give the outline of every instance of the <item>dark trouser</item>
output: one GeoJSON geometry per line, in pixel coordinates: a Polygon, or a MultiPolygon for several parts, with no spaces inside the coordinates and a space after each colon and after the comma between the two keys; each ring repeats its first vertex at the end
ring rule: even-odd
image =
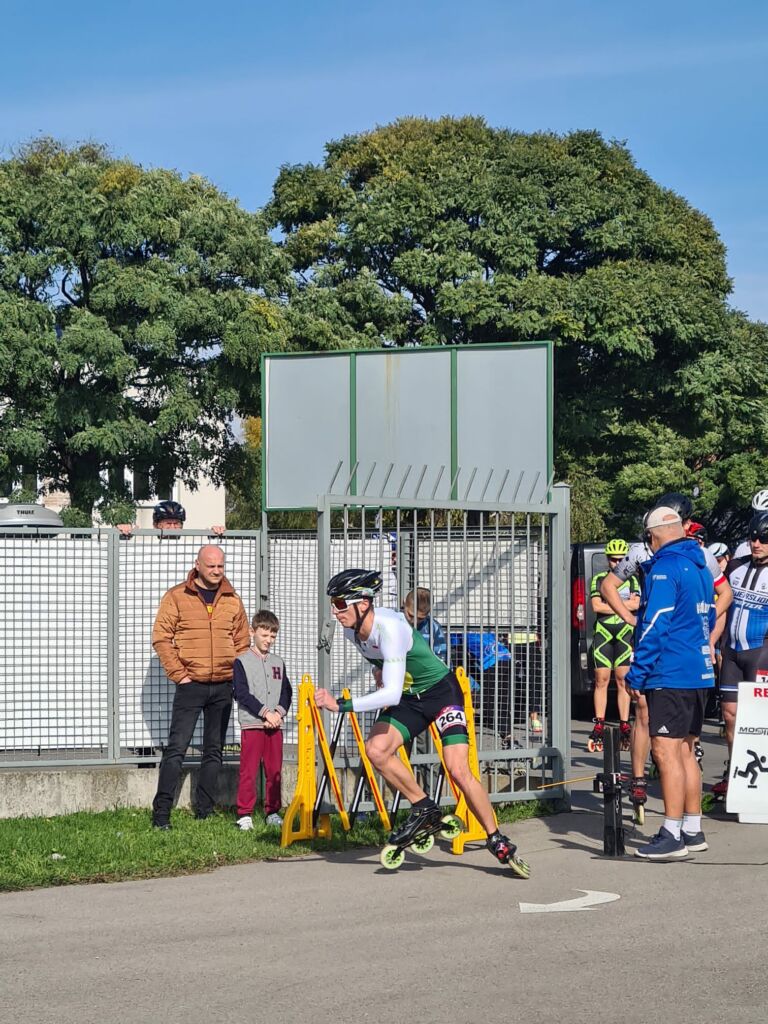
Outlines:
{"type": "Polygon", "coordinates": [[[237,804],[238,816],[250,815],[255,805],[259,767],[263,760],[265,775],[264,810],[267,815],[280,810],[282,804],[281,797],[281,781],[283,738],[281,730],[251,728],[241,730],[241,748],[237,804]]]}
{"type": "Polygon", "coordinates": [[[168,821],[176,791],[183,761],[201,711],[204,717],[203,753],[195,796],[195,810],[198,815],[207,815],[214,809],[215,789],[222,760],[222,751],[232,706],[232,694],[231,683],[190,683],[177,685],[173,705],[169,737],[160,765],[157,790],[153,803],[153,821],[160,824],[168,821]]]}

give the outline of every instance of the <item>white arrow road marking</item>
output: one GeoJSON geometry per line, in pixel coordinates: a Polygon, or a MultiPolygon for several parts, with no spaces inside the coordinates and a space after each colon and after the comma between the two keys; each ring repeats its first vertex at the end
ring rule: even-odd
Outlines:
{"type": "Polygon", "coordinates": [[[615,901],[621,898],[619,894],[597,891],[578,889],[585,895],[573,899],[547,904],[519,903],[520,913],[538,913],[567,912],[588,910],[597,905],[615,901]]]}

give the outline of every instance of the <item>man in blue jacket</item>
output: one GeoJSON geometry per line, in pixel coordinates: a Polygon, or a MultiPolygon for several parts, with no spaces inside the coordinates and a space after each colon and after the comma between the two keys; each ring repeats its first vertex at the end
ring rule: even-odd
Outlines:
{"type": "Polygon", "coordinates": [[[645,603],[638,627],[634,659],[626,680],[634,694],[647,697],[652,751],[659,769],[665,812],[664,824],[656,836],[635,851],[637,856],[650,860],[677,859],[708,848],[701,826],[701,775],[693,750],[694,741],[701,733],[708,691],[715,685],[710,653],[710,632],[715,620],[712,578],[697,540],[686,538],[679,513],[665,506],[652,509],[645,517],[644,528],[653,557],[642,566],[645,577],[645,603]]]}

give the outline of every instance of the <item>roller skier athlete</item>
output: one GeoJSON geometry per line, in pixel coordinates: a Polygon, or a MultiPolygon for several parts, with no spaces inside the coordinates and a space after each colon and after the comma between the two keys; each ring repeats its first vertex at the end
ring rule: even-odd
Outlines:
{"type": "Polygon", "coordinates": [[[520,878],[529,878],[530,868],[517,854],[515,844],[498,830],[495,815],[486,791],[470,770],[468,758],[468,733],[462,692],[454,674],[431,650],[421,634],[398,611],[374,606],[373,599],[382,587],[382,576],[377,572],[351,568],[335,575],[326,586],[335,619],[344,629],[345,636],[374,668],[377,688],[365,695],[346,700],[335,698],[327,689],[318,689],[315,696],[318,707],[338,713],[383,710],[366,739],[366,753],[377,772],[412,805],[408,820],[393,830],[381,858],[385,867],[394,868],[402,862],[402,852],[410,845],[422,850],[428,848],[429,838],[439,832],[448,838],[455,833],[457,819],[446,818],[396,754],[399,748],[435,724],[442,740],[445,765],[453,781],[465,797],[468,806],[487,833],[487,847],[494,857],[520,878]]]}

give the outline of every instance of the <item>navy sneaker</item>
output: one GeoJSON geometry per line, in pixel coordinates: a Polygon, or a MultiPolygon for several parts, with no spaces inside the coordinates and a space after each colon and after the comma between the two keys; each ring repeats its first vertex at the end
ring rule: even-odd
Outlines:
{"type": "Polygon", "coordinates": [[[663,825],[659,832],[651,839],[647,845],[635,849],[635,855],[641,858],[651,860],[668,860],[684,858],[689,853],[682,836],[677,840],[663,825]]]}
{"type": "Polygon", "coordinates": [[[699,831],[695,833],[689,833],[683,830],[681,834],[683,840],[686,848],[689,852],[703,852],[707,850],[708,846],[703,831],[699,831]]]}

